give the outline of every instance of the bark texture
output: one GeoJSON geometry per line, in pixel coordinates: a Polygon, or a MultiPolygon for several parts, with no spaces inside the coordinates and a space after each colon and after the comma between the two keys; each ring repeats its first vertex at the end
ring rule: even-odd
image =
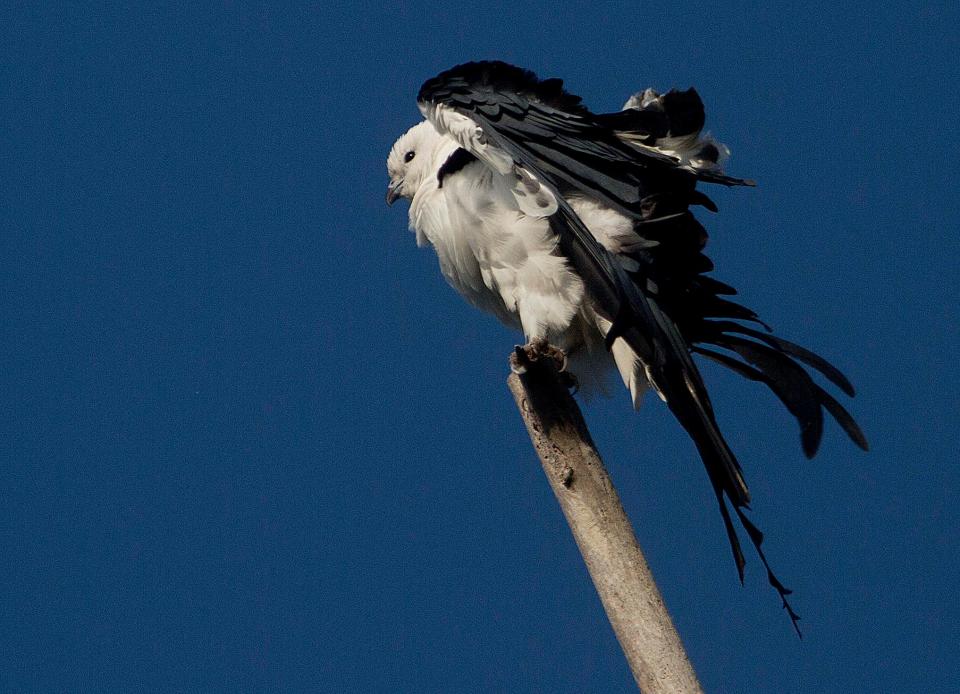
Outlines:
{"type": "Polygon", "coordinates": [[[616,491],[595,447],[578,406],[566,387],[553,359],[519,360],[515,354],[512,363],[514,371],[508,382],[550,484],[566,517],[604,607],[639,687],[646,694],[698,694],[702,690],[636,539],[616,491]]]}

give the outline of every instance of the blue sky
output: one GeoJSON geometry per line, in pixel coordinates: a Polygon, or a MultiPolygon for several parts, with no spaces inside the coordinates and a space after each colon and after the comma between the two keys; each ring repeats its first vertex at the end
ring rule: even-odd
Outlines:
{"type": "Polygon", "coordinates": [[[717,368],[704,367],[722,426],[744,465],[769,557],[794,594],[806,637],[798,642],[755,560],[740,587],[702,465],[680,427],[655,399],[634,415],[624,394],[585,405],[585,413],[705,688],[725,692],[950,691],[959,680],[958,537],[958,198],[956,191],[960,8],[954,3],[895,4],[860,11],[806,3],[601,3],[588,10],[566,3],[347,4],[43,3],[0,11],[0,450],[0,688],[9,691],[629,692],[633,682],[505,387],[507,353],[519,337],[468,306],[442,282],[432,252],[416,248],[402,206],[384,207],[384,159],[393,140],[419,117],[413,98],[422,80],[465,59],[500,58],[564,80],[589,106],[610,111],[640,87],[696,86],[707,104],[708,126],[733,152],[728,171],[758,180],[758,189],[711,190],[722,211],[706,219],[716,273],[783,335],[820,352],[848,374],[860,393],[851,406],[874,448],[863,455],[832,425],[816,460],[803,460],[795,425],[770,394],[717,368]]]}

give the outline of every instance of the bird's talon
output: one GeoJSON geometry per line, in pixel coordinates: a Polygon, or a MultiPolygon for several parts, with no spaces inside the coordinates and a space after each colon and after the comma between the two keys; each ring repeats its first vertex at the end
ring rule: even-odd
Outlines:
{"type": "Polygon", "coordinates": [[[559,373],[563,374],[567,373],[568,362],[566,353],[561,349],[553,346],[544,338],[535,338],[525,345],[516,347],[515,352],[511,359],[512,369],[515,362],[525,366],[544,358],[551,359],[559,373]]]}
{"type": "Polygon", "coordinates": [[[510,367],[512,372],[516,374],[521,375],[527,372],[530,360],[523,346],[516,345],[513,353],[510,358],[510,367]]]}

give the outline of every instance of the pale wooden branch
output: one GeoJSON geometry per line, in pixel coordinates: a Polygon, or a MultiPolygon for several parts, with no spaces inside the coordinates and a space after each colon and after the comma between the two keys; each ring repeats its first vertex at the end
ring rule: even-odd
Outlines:
{"type": "MultiPolygon", "coordinates": [[[[597,452],[578,406],[562,381],[553,359],[541,358],[521,365],[522,374],[512,373],[508,382],[550,484],[566,517],[609,619],[640,689],[646,694],[702,694],[702,690],[636,539],[617,493],[597,452]]],[[[517,369],[516,354],[511,364],[517,369]]]]}

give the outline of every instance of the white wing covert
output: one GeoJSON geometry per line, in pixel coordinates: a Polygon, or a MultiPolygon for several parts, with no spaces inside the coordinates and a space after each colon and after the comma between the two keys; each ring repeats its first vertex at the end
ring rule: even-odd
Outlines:
{"type": "Polygon", "coordinates": [[[518,163],[505,151],[492,144],[482,128],[476,121],[443,104],[421,103],[420,108],[425,118],[432,122],[437,131],[452,138],[464,149],[498,173],[511,181],[510,189],[519,207],[525,214],[536,217],[547,217],[557,212],[557,201],[553,193],[543,185],[535,175],[518,163]]]}

